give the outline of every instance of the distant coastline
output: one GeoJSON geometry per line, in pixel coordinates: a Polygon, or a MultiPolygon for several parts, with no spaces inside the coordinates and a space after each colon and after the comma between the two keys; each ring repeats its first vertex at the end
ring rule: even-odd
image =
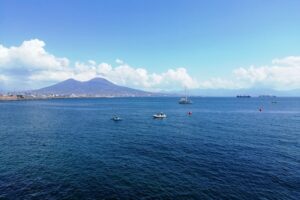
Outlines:
{"type": "MultiPolygon", "coordinates": [[[[162,98],[164,97],[169,98],[167,97],[174,98],[178,98],[182,96],[180,95],[167,95],[147,96],[103,96],[99,95],[93,96],[84,95],[80,96],[68,95],[45,95],[35,96],[31,95],[13,94],[0,94],[0,101],[18,101],[37,100],[41,100],[62,99],[94,99],[99,98],[99,99],[103,98],[107,99],[108,98],[162,98]]],[[[191,96],[191,98],[240,98],[244,99],[255,98],[260,98],[264,99],[275,98],[279,96],[273,97],[269,97],[255,96],[247,97],[227,96],[191,96]]],[[[281,96],[278,98],[299,98],[299,96],[281,96]]]]}
{"type": "MultiPolygon", "coordinates": [[[[89,98],[103,98],[142,97],[181,97],[183,92],[178,91],[173,93],[163,92],[150,92],[117,85],[103,78],[95,78],[88,81],[79,81],[72,79],[68,79],[59,83],[43,88],[35,90],[31,90],[15,92],[0,92],[0,101],[8,101],[31,100],[64,99],[89,98]]],[[[297,91],[290,93],[287,95],[274,90],[264,91],[256,91],[254,92],[248,89],[249,90],[229,90],[227,93],[223,90],[217,90],[212,92],[212,93],[206,90],[198,90],[198,92],[193,92],[188,96],[195,97],[232,97],[245,99],[254,97],[265,98],[286,97],[299,97],[298,93],[297,91]]]]}
{"type": "MultiPolygon", "coordinates": [[[[33,100],[39,100],[58,99],[77,99],[102,98],[134,98],[151,97],[155,97],[153,96],[99,96],[101,95],[93,96],[75,96],[69,95],[71,96],[65,95],[56,95],[58,96],[52,95],[42,95],[38,96],[26,95],[1,95],[0,93],[0,101],[14,101],[33,100]]],[[[158,97],[168,97],[166,96],[155,96],[158,97]]]]}

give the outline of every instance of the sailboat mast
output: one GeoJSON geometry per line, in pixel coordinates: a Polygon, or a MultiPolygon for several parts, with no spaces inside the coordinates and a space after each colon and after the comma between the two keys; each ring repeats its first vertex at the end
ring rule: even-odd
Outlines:
{"type": "Polygon", "coordinates": [[[187,96],[187,87],[185,87],[185,99],[187,100],[188,99],[187,96]]]}

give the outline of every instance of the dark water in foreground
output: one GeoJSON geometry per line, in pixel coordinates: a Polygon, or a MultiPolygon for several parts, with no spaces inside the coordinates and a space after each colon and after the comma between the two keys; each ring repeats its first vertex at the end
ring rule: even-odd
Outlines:
{"type": "Polygon", "coordinates": [[[75,99],[36,101],[0,102],[0,199],[201,199],[300,199],[300,98],[276,98],[277,104],[271,104],[272,99],[200,98],[193,98],[194,105],[179,105],[176,98],[125,98],[123,99],[75,99]],[[164,120],[152,120],[151,115],[159,111],[165,112],[169,117],[164,120]],[[110,120],[112,113],[118,113],[125,121],[115,122],[110,120]],[[187,116],[187,111],[193,111],[193,116],[187,116]],[[263,112],[257,112],[260,106],[264,108],[263,112]]]}

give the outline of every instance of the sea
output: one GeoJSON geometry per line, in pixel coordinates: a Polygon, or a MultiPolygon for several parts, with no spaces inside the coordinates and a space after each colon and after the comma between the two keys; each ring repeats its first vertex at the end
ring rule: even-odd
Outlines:
{"type": "Polygon", "coordinates": [[[150,98],[118,98],[62,99],[16,101],[0,101],[0,199],[135,199],[264,199],[300,199],[300,98],[214,98],[196,97],[192,98],[193,104],[187,105],[178,105],[178,98],[165,97],[161,98],[148,97],[150,98]],[[162,120],[151,117],[158,112],[163,112],[168,116],[162,120]],[[116,114],[124,120],[116,122],[110,119],[116,114]]]}

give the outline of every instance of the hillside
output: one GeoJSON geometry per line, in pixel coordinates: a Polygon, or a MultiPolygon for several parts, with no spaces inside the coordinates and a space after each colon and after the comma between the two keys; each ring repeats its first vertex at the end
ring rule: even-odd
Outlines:
{"type": "Polygon", "coordinates": [[[136,96],[156,96],[157,94],[140,90],[130,88],[122,86],[117,85],[103,78],[95,78],[88,81],[81,82],[73,79],[69,79],[51,86],[32,91],[33,93],[40,94],[46,94],[67,95],[90,96],[113,96],[117,97],[136,96]]]}

